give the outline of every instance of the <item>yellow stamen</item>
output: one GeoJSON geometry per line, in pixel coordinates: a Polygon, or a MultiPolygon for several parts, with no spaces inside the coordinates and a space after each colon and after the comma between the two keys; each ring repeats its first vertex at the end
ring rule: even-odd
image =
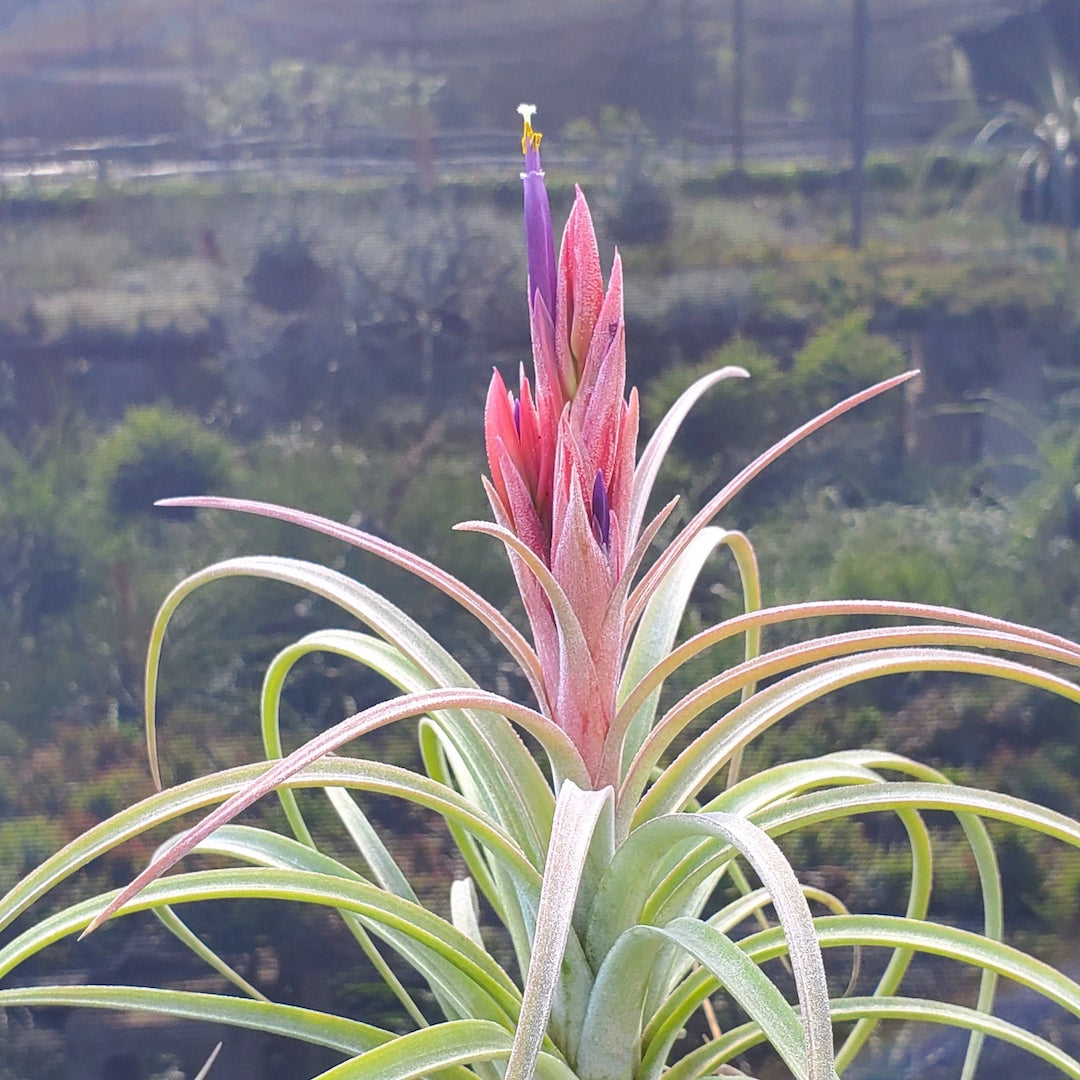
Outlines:
{"type": "Polygon", "coordinates": [[[534,149],[539,149],[542,133],[534,131],[531,121],[537,110],[536,105],[523,104],[519,105],[517,110],[523,119],[522,153],[526,154],[530,146],[534,149]]]}

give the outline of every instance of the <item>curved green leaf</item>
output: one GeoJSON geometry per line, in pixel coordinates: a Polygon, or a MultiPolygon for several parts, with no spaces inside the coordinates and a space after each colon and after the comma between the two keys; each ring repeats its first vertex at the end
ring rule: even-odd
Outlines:
{"type": "MultiPolygon", "coordinates": [[[[451,819],[444,820],[470,874],[508,933],[521,971],[527,970],[531,955],[539,893],[540,871],[526,883],[504,867],[500,861],[489,859],[475,837],[451,819]]],[[[457,782],[466,787],[467,769],[455,747],[445,736],[445,731],[422,719],[418,729],[420,750],[425,769],[432,778],[450,786],[457,782]]]]}
{"type": "MultiPolygon", "coordinates": [[[[593,837],[603,811],[612,805],[612,793],[609,787],[600,791],[582,790],[566,780],[559,793],[539,904],[531,959],[525,980],[520,1018],[506,1072],[506,1080],[529,1080],[533,1075],[561,977],[563,995],[569,999],[564,1014],[567,1020],[579,1018],[591,987],[591,980],[581,987],[581,976],[563,963],[573,923],[574,910],[593,837]]],[[[577,1043],[580,1032],[564,1030],[563,1037],[573,1044],[577,1043]]]]}
{"type": "Polygon", "coordinates": [[[778,720],[826,694],[849,685],[885,675],[921,671],[942,671],[995,676],[1043,689],[1080,703],[1080,689],[1075,684],[1034,668],[1008,660],[961,651],[927,648],[896,648],[817,663],[809,669],[787,677],[755,694],[751,699],[736,706],[698,737],[670,764],[632,811],[635,795],[647,781],[648,771],[674,736],[707,707],[732,691],[729,687],[717,684],[689,694],[657,724],[628,774],[619,797],[620,813],[631,814],[634,824],[678,810],[696,794],[739,746],[744,745],[778,720]]]}
{"type": "MultiPolygon", "coordinates": [[[[993,940],[1002,940],[1004,935],[1004,900],[997,859],[993,844],[983,821],[975,814],[959,813],[957,819],[966,836],[975,861],[980,883],[984,912],[984,935],[993,940]]],[[[947,777],[939,771],[896,754],[868,750],[840,752],[829,756],[830,760],[853,763],[874,769],[886,768],[935,783],[950,783],[947,777]]],[[[838,1070],[853,1059],[870,1034],[876,1021],[871,1017],[859,1021],[837,1054],[838,1070]]],[[[897,992],[906,963],[900,964],[903,953],[897,952],[879,981],[875,996],[887,996],[897,992]]],[[[997,980],[997,974],[985,968],[981,977],[976,1009],[987,1014],[992,1010],[997,980]]],[[[972,1033],[960,1080],[971,1080],[976,1070],[983,1043],[983,1033],[975,1029],[972,1033]]],[[[925,909],[916,912],[909,903],[908,917],[925,918],[925,909]]]]}
{"type": "Polygon", "coordinates": [[[797,1079],[808,1076],[803,1030],[791,1006],[759,967],[734,943],[714,927],[694,919],[676,919],[664,927],[636,926],[622,934],[605,958],[597,974],[576,1064],[580,1080],[620,1080],[635,1075],[640,1056],[640,1016],[657,957],[665,943],[676,945],[704,967],[744,1012],[756,1021],[797,1079]]]}
{"type": "MultiPolygon", "coordinates": [[[[510,1036],[497,1025],[480,1020],[459,1020],[437,1025],[399,1037],[393,1042],[376,1048],[321,1074],[313,1080],[409,1080],[430,1075],[442,1075],[446,1069],[484,1062],[503,1060],[510,1054],[510,1036]]],[[[540,1080],[576,1080],[571,1070],[556,1058],[542,1053],[538,1058],[535,1076],[540,1080]]]]}
{"type": "Polygon", "coordinates": [[[754,815],[754,820],[771,835],[778,836],[797,828],[840,817],[873,812],[895,812],[900,809],[939,810],[954,814],[967,813],[1008,822],[1033,830],[1076,847],[1080,847],[1080,823],[1067,816],[1022,799],[982,789],[970,788],[959,785],[896,781],[867,787],[836,789],[799,796],[782,805],[773,806],[754,815]]]}
{"type": "MultiPolygon", "coordinates": [[[[741,531],[728,534],[726,541],[735,559],[739,571],[745,610],[750,612],[761,607],[762,597],[760,574],[755,551],[748,538],[741,531]]],[[[746,630],[744,654],[744,662],[750,663],[759,655],[761,642],[761,627],[753,623],[746,630]]],[[[727,787],[736,783],[741,773],[742,757],[742,748],[738,748],[730,759],[726,781],[727,787]]],[[[756,690],[757,685],[755,681],[744,684],[741,689],[741,700],[748,700],[756,690]]]]}
{"type": "MultiPolygon", "coordinates": [[[[366,624],[396,648],[439,687],[470,687],[475,685],[464,668],[417,623],[376,592],[336,571],[297,560],[264,556],[228,559],[192,575],[172,590],[156,616],[149,643],[146,670],[146,737],[152,768],[157,781],[154,708],[160,654],[169,620],[183,599],[208,582],[234,576],[263,578],[290,584],[325,598],[366,624]]],[[[512,828],[516,836],[527,836],[534,831],[543,835],[543,822],[533,820],[531,815],[552,804],[549,784],[509,723],[494,716],[473,719],[467,711],[468,724],[459,725],[458,736],[467,744],[478,780],[484,784],[485,808],[512,828]]],[[[553,723],[527,723],[527,727],[559,766],[572,769],[577,756],[571,744],[553,723]]]]}
{"type": "Polygon", "coordinates": [[[65,985],[20,987],[0,990],[0,1007],[83,1007],[146,1012],[252,1029],[296,1039],[349,1054],[358,1054],[393,1040],[395,1034],[359,1021],[295,1006],[230,996],[134,986],[65,985]]]}
{"type": "MultiPolygon", "coordinates": [[[[194,849],[199,852],[229,857],[262,866],[302,870],[339,876],[356,881],[366,880],[347,866],[302,842],[285,837],[269,830],[233,825],[224,826],[194,849]]],[[[342,912],[342,918],[379,975],[398,999],[412,1020],[419,1026],[427,1026],[427,1021],[403,985],[382,957],[360,919],[350,913],[342,912]]],[[[185,943],[201,956],[208,952],[202,942],[185,937],[185,943]]],[[[408,956],[407,945],[399,935],[393,939],[394,948],[408,956]]],[[[172,914],[169,907],[153,909],[160,919],[164,913],[172,914]]],[[[327,794],[343,794],[341,788],[327,788],[327,794]]],[[[204,957],[219,971],[215,956],[204,957]]],[[[404,899],[417,903],[416,895],[405,895],[404,899]]],[[[414,964],[418,969],[423,970],[423,964],[414,964]]]]}
{"type": "MultiPolygon", "coordinates": [[[[434,682],[394,646],[380,638],[354,631],[336,630],[323,630],[309,634],[278,652],[267,667],[260,695],[260,728],[267,759],[283,758],[285,754],[280,727],[280,708],[282,692],[286,679],[298,662],[315,653],[328,653],[350,659],[381,674],[404,692],[434,689],[434,682]]],[[[294,792],[286,787],[278,790],[278,797],[294,834],[299,839],[313,846],[314,842],[301,813],[294,792]]]]}
{"type": "MultiPolygon", "coordinates": [[[[641,920],[661,924],[693,905],[697,911],[711,893],[716,874],[730,866],[730,851],[707,841],[691,848],[657,885],[642,907],[641,920]]],[[[933,858],[929,833],[919,813],[901,806],[896,812],[906,832],[912,861],[906,914],[912,918],[923,918],[927,912],[931,895],[933,858]]],[[[804,784],[809,785],[828,771],[820,762],[794,763],[772,771],[792,781],[774,795],[778,802],[788,799],[804,784]],[[796,780],[799,765],[805,765],[809,776],[796,780]]],[[[911,955],[897,950],[879,978],[877,993],[888,994],[895,991],[910,964],[911,955]]],[[[837,1057],[838,1069],[852,1058],[871,1033],[871,1021],[849,1034],[837,1057]]],[[[884,783],[882,778],[868,769],[859,769],[844,777],[843,783],[884,783]]],[[[751,809],[745,806],[728,807],[726,796],[738,793],[737,787],[707,805],[706,809],[734,809],[742,815],[751,809]]],[[[706,995],[700,991],[679,1003],[674,1000],[654,1006],[666,1010],[674,1006],[685,1012],[691,1001],[702,1001],[706,995]]],[[[964,826],[977,832],[982,826],[971,815],[964,815],[964,826]]],[[[990,977],[985,988],[985,1002],[987,1009],[992,1001],[993,981],[990,977]]],[[[980,862],[980,872],[986,871],[980,862]]]]}
{"type": "MultiPolygon", "coordinates": [[[[869,768],[845,767],[819,758],[776,766],[752,777],[721,794],[700,808],[701,812],[719,811],[750,817],[756,812],[777,802],[785,801],[805,790],[840,784],[879,783],[882,778],[869,768]]],[[[668,856],[651,869],[653,880],[647,892],[642,892],[645,878],[639,869],[624,895],[630,896],[630,889],[645,897],[638,918],[651,923],[664,923],[678,915],[691,913],[689,897],[729,861],[730,853],[718,852],[716,839],[701,839],[695,843],[673,846],[668,856]]]]}
{"type": "Polygon", "coordinates": [[[531,710],[485,691],[449,688],[403,696],[370,708],[317,735],[287,757],[276,762],[258,778],[214,810],[165,852],[161,852],[118,896],[111,907],[101,912],[90,929],[92,930],[141,889],[177,862],[201,840],[299,771],[344,743],[398,720],[434,713],[447,709],[490,710],[494,715],[512,717],[524,726],[531,728],[553,727],[552,723],[531,710]]]}
{"type": "MultiPolygon", "coordinates": [[[[836,1022],[893,1020],[951,1026],[1010,1043],[1049,1063],[1069,1077],[1080,1078],[1080,1062],[1047,1040],[998,1017],[950,1003],[903,997],[851,998],[832,1002],[833,1017],[836,1022]]],[[[731,1030],[721,1038],[691,1052],[665,1072],[665,1080],[691,1080],[715,1073],[717,1068],[765,1040],[765,1036],[756,1024],[750,1023],[731,1030]]]]}
{"type": "MultiPolygon", "coordinates": [[[[471,875],[501,920],[510,932],[521,960],[521,948],[525,949],[524,956],[527,962],[529,947],[524,939],[528,934],[523,932],[529,913],[519,910],[508,890],[500,886],[498,867],[490,866],[483,856],[481,847],[472,836],[455,822],[447,821],[448,829],[471,875]]],[[[452,742],[445,738],[444,730],[422,720],[418,729],[420,751],[425,771],[434,779],[452,789],[456,782],[468,790],[468,769],[452,742]]]]}
{"type": "MultiPolygon", "coordinates": [[[[357,914],[373,925],[414,941],[446,963],[437,969],[430,968],[423,973],[440,985],[444,993],[456,999],[463,1014],[495,1020],[512,1030],[520,1008],[520,991],[490,956],[447,922],[418,905],[405,901],[365,882],[301,870],[232,868],[179,874],[155,882],[121,910],[126,914],[164,904],[236,898],[258,898],[311,903],[357,914]],[[454,975],[453,985],[444,977],[448,972],[454,975]]],[[[0,949],[0,978],[33,955],[63,937],[90,926],[105,903],[107,909],[114,904],[114,895],[81,902],[37,923],[0,949]]]]}
{"type": "MultiPolygon", "coordinates": [[[[662,1008],[654,1010],[642,1033],[643,1055],[635,1080],[657,1080],[662,1075],[671,1048],[684,1033],[686,1023],[716,989],[716,982],[712,971],[695,966],[693,972],[674,990],[665,995],[662,1008]]],[[[757,889],[740,897],[706,919],[706,924],[726,936],[747,919],[759,913],[771,900],[767,890],[757,889]]],[[[824,905],[835,914],[851,914],[835,896],[822,890],[803,885],[802,890],[808,901],[815,901],[824,905]]],[[[672,965],[673,970],[689,971],[691,965],[684,962],[679,966],[672,965]]],[[[852,964],[851,984],[857,976],[858,961],[852,964]]],[[[646,1005],[646,1017],[650,1016],[646,1005]]]]}
{"type": "Polygon", "coordinates": [[[538,660],[534,651],[513,624],[486,599],[439,566],[414,553],[373,535],[308,512],[288,507],[253,500],[211,496],[160,499],[156,505],[222,509],[267,517],[295,524],[303,528],[318,532],[374,554],[422,579],[452,598],[473,615],[507,648],[529,680],[538,700],[542,700],[543,682],[538,660]]]}
{"type": "MultiPolygon", "coordinates": [[[[279,727],[279,708],[281,688],[294,663],[310,651],[323,650],[352,659],[376,671],[408,693],[433,688],[431,680],[393,646],[370,635],[338,630],[314,633],[279,653],[267,670],[262,697],[262,729],[268,756],[280,757],[283,753],[279,727]]],[[[489,871],[475,838],[451,819],[446,823],[475,881],[509,930],[522,968],[528,963],[527,926],[530,922],[530,913],[519,910],[523,892],[519,886],[506,887],[505,872],[497,865],[489,871]]],[[[341,788],[328,788],[325,793],[381,886],[408,899],[416,899],[412,887],[352,796],[341,788]]],[[[451,741],[448,732],[459,725],[447,722],[432,728],[422,720],[420,727],[421,754],[430,775],[449,786],[450,778],[443,770],[436,777],[428,750],[428,732],[436,730],[440,740],[451,741]]],[[[459,762],[457,781],[467,799],[482,805],[485,801],[482,787],[471,775],[466,763],[467,747],[454,755],[459,762]]],[[[277,790],[296,836],[311,842],[294,794],[288,789],[277,790]]],[[[541,838],[532,832],[521,841],[537,866],[541,858],[541,838]]],[[[550,829],[550,819],[544,806],[532,806],[532,819],[550,829]]],[[[551,794],[545,787],[545,798],[551,802],[551,794]]],[[[535,904],[530,893],[525,903],[535,904]]]]}
{"type": "Polygon", "coordinates": [[[791,958],[805,1031],[807,1065],[811,1076],[830,1077],[833,1073],[832,1033],[826,1007],[828,995],[823,964],[807,902],[789,862],[767,833],[740,815],[716,812],[676,814],[654,819],[639,827],[617,850],[593,904],[584,946],[592,964],[597,969],[620,935],[637,921],[637,915],[651,878],[640,869],[654,865],[666,851],[684,839],[713,836],[730,845],[748,861],[769,893],[784,932],[792,943],[791,958]],[[634,881],[634,871],[644,883],[634,881]]]}
{"type": "MultiPolygon", "coordinates": [[[[1003,943],[964,929],[897,916],[852,915],[823,917],[814,920],[820,947],[880,947],[928,953],[996,973],[1036,992],[1075,1016],[1080,1016],[1080,985],[1049,965],[1003,943]]],[[[831,1002],[833,1020],[894,1018],[954,1023],[946,1017],[963,1018],[959,1026],[1025,1045],[1043,1057],[1045,1046],[1040,1039],[981,1011],[940,1002],[914,1002],[889,996],[831,1002]]],[[[716,1042],[692,1052],[665,1072],[665,1080],[701,1076],[764,1038],[756,1025],[748,1025],[716,1042]]],[[[778,928],[752,935],[738,943],[759,964],[786,952],[782,932],[778,928]]]]}
{"type": "MultiPolygon", "coordinates": [[[[619,690],[619,703],[633,687],[671,651],[690,593],[706,561],[725,536],[724,529],[710,528],[703,531],[669,573],[645,610],[636,630],[624,664],[619,690]]],[[[620,765],[617,775],[622,775],[652,725],[660,695],[661,683],[657,685],[634,713],[618,713],[605,740],[602,768],[608,774],[614,774],[610,759],[619,757],[620,765]]]]}
{"type": "Polygon", "coordinates": [[[256,1000],[268,1001],[267,997],[238,972],[201,939],[175,913],[170,907],[164,905],[154,910],[154,914],[166,929],[192,952],[203,960],[212,970],[216,971],[243,993],[256,1000]]]}
{"type": "MultiPolygon", "coordinates": [[[[939,627],[906,627],[879,628],[821,637],[769,653],[761,662],[769,664],[766,675],[789,669],[793,665],[773,666],[776,658],[799,657],[802,650],[810,650],[807,660],[829,655],[820,651],[824,642],[842,648],[862,641],[864,648],[901,645],[916,640],[923,644],[939,644],[997,649],[1041,657],[1076,666],[1080,663],[1080,646],[1061,637],[1020,624],[946,607],[891,601],[820,601],[751,610],[701,631],[662,657],[621,702],[619,708],[633,714],[656,687],[687,661],[728,638],[741,634],[758,634],[768,625],[795,623],[812,619],[860,616],[925,619],[946,625],[939,627]],[[981,631],[967,636],[959,628],[981,631]]],[[[618,723],[626,723],[626,717],[616,717],[618,723]]],[[[742,680],[732,690],[743,687],[742,680]]]]}
{"type": "Polygon", "coordinates": [[[630,624],[635,623],[661,580],[697,534],[712,521],[722,508],[757,475],[799,442],[851,409],[915,377],[917,372],[909,371],[882,381],[843,400],[788,434],[744,468],[715,496],[695,516],[673,540],[645,575],[630,597],[627,616],[630,624]]]}
{"type": "MultiPolygon", "coordinates": [[[[31,904],[92,859],[131,838],[189,812],[202,809],[243,790],[268,772],[268,763],[256,763],[210,775],[150,796],[86,831],[30,873],[0,901],[0,930],[31,904]]],[[[295,787],[349,786],[400,797],[429,808],[475,834],[492,853],[510,867],[528,887],[538,890],[541,877],[514,842],[489,818],[450,789],[416,773],[379,762],[331,756],[313,763],[286,782],[295,787]]]]}
{"type": "Polygon", "coordinates": [[[635,470],[631,501],[631,507],[625,528],[628,536],[637,536],[643,523],[647,504],[658,472],[674,438],[685,417],[704,393],[721,381],[733,377],[745,378],[750,376],[745,369],[735,366],[725,366],[699,378],[678,397],[660,421],[640,456],[635,470]]]}
{"type": "MultiPolygon", "coordinates": [[[[845,916],[824,916],[815,920],[817,938],[822,948],[853,946],[899,948],[941,956],[975,967],[989,969],[1042,995],[1074,1016],[1080,1017],[1080,985],[1062,972],[1018,949],[971,931],[947,925],[895,916],[857,914],[845,916]]],[[[753,934],[739,943],[758,964],[783,954],[786,948],[779,928],[753,934]]]]}

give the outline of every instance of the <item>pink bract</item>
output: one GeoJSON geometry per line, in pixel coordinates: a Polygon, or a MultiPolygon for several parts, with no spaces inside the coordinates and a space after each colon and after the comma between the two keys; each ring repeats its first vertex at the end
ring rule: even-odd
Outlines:
{"type": "Polygon", "coordinates": [[[578,189],[562,238],[551,310],[547,252],[554,249],[539,152],[540,135],[531,126],[532,108],[523,106],[526,171],[523,175],[529,274],[528,296],[536,391],[522,371],[518,398],[508,391],[498,371],[492,376],[485,413],[485,437],[491,480],[488,493],[496,520],[511,531],[547,566],[577,625],[561,626],[549,591],[517,553],[510,556],[539,656],[552,719],[571,737],[594,780],[614,712],[625,621],[625,603],[618,587],[638,538],[630,524],[638,421],[637,392],[625,397],[626,354],[621,263],[616,252],[605,289],[594,227],[584,195],[578,189]]]}

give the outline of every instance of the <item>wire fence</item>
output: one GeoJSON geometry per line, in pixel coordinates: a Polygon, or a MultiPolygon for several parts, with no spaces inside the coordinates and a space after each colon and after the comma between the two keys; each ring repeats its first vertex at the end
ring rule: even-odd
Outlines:
{"type": "MultiPolygon", "coordinates": [[[[512,41],[520,51],[522,35],[550,52],[569,39],[608,35],[625,56],[649,58],[636,89],[623,71],[614,84],[553,87],[596,115],[603,95],[622,88],[642,95],[673,97],[664,119],[646,125],[650,136],[688,161],[723,163],[790,158],[845,160],[857,135],[871,152],[940,143],[964,146],[979,128],[979,112],[958,68],[955,35],[998,24],[1003,18],[1033,9],[1030,0],[673,0],[629,4],[613,15],[589,0],[556,4],[538,14],[532,5],[504,3],[496,20],[451,19],[429,0],[412,0],[395,8],[372,5],[365,52],[354,63],[395,54],[413,79],[439,78],[452,88],[486,79],[484,94],[509,102],[518,88],[495,71],[476,73],[486,53],[503,59],[512,41]],[[865,78],[860,111],[854,108],[855,49],[864,41],[865,78]],[[682,77],[677,94],[666,83],[682,77]]],[[[0,47],[0,184],[15,186],[90,177],[115,179],[265,173],[407,176],[425,168],[442,170],[503,168],[506,152],[506,128],[434,121],[364,127],[327,121],[305,135],[251,127],[225,135],[206,135],[206,124],[188,111],[191,100],[228,76],[188,61],[170,70],[106,66],[99,45],[81,66],[14,72],[16,55],[0,47]],[[62,131],[63,119],[88,131],[120,128],[110,135],[62,131]]],[[[590,149],[598,154],[632,143],[639,132],[598,128],[590,149]]],[[[206,28],[192,29],[193,53],[206,28]]],[[[95,36],[109,30],[98,13],[95,36]]],[[[333,26],[319,24],[319,33],[330,38],[333,26]]]]}

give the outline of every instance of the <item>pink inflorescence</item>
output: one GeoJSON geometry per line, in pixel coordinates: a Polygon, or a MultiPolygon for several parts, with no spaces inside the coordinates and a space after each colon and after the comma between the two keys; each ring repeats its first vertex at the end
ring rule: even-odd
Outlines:
{"type": "Polygon", "coordinates": [[[616,253],[605,291],[594,228],[584,196],[577,189],[556,265],[549,203],[539,153],[541,135],[532,128],[533,107],[523,105],[525,170],[523,178],[528,273],[528,301],[533,351],[535,391],[523,370],[517,399],[494,372],[485,410],[486,447],[492,482],[488,489],[495,517],[545,564],[561,592],[559,604],[521,557],[511,556],[542,669],[552,718],[573,740],[594,778],[614,712],[625,617],[619,584],[637,537],[628,533],[638,422],[637,391],[625,398],[625,333],[620,256],[616,253]],[[564,599],[577,624],[568,628],[556,610],[564,599]]]}

